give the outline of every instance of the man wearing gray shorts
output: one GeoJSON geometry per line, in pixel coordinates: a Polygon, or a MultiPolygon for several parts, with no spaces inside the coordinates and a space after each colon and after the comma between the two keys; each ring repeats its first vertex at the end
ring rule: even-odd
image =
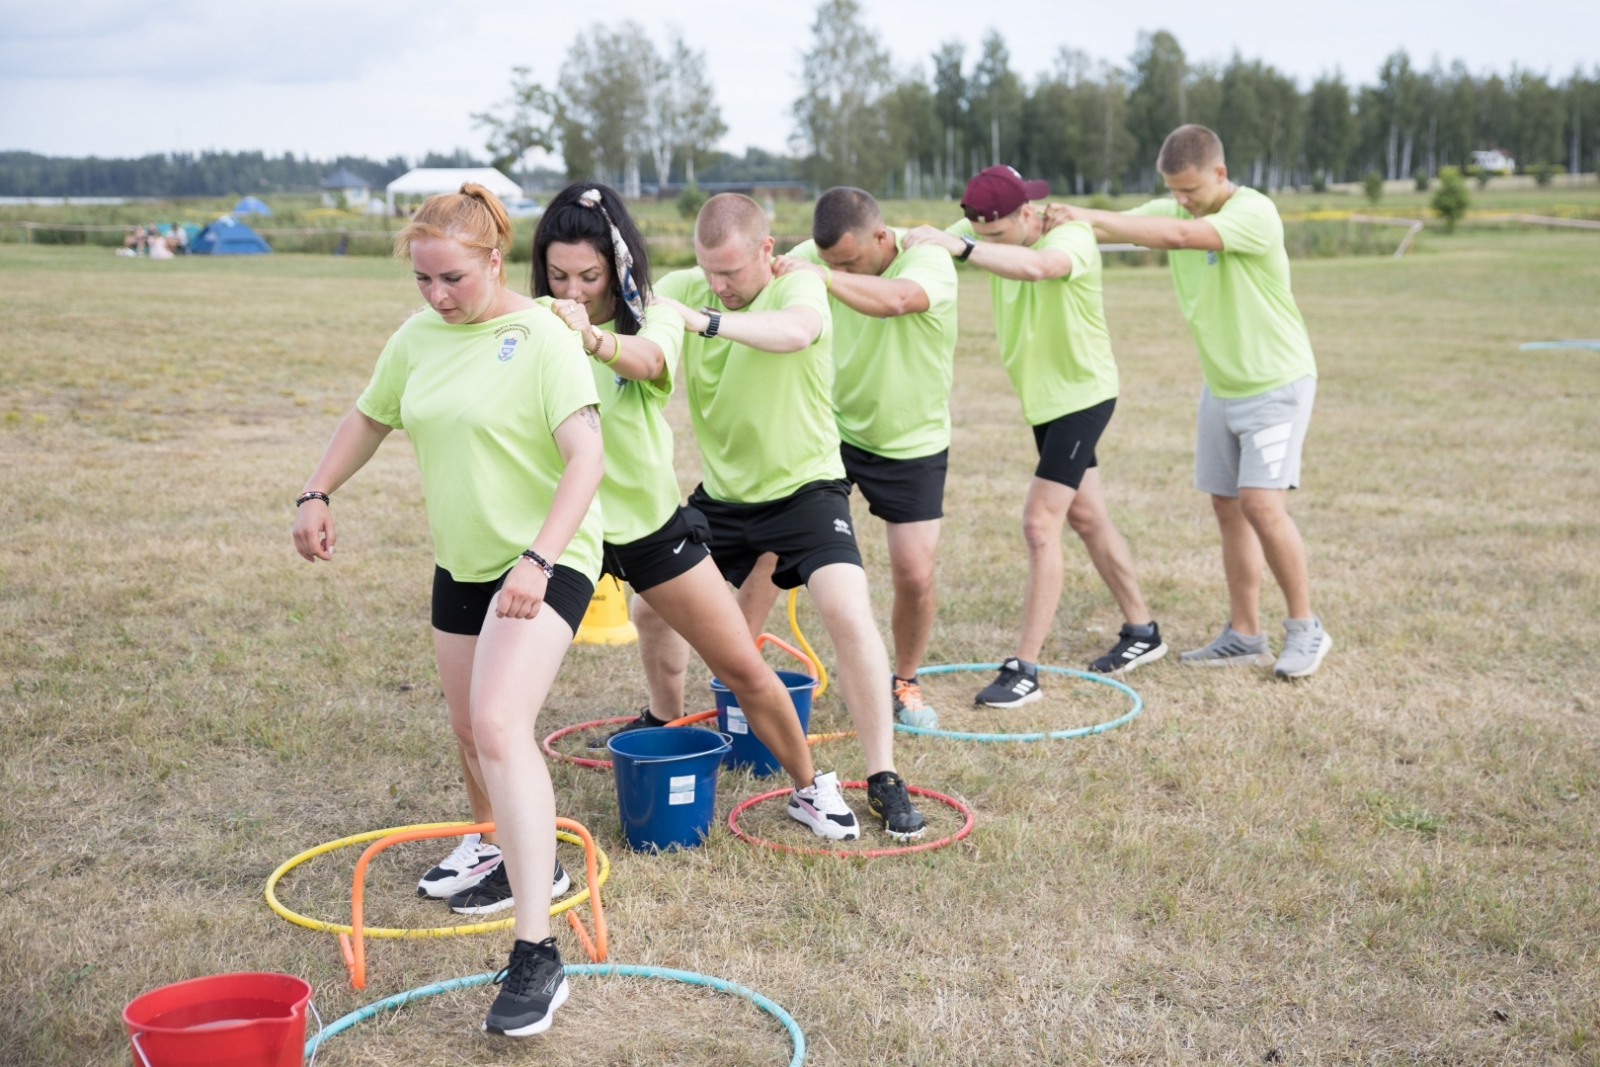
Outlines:
{"type": "Polygon", "coordinates": [[[1205,381],[1200,399],[1195,467],[1195,487],[1211,495],[1220,528],[1231,615],[1219,636],[1202,648],[1179,655],[1182,662],[1211,666],[1272,664],[1279,678],[1302,678],[1317,671],[1333,642],[1312,610],[1306,554],[1298,529],[1286,509],[1286,491],[1299,486],[1301,457],[1315,395],[1317,369],[1304,323],[1293,298],[1281,220],[1270,198],[1228,180],[1221,140],[1205,126],[1185,125],[1167,136],[1157,166],[1173,198],[1154,200],[1125,213],[1051,205],[1046,222],[1088,221],[1100,239],[1167,249],[1177,296],[1195,337],[1205,381]],[[1269,566],[1285,597],[1288,614],[1282,653],[1274,660],[1259,621],[1259,595],[1263,568],[1269,566]]]}

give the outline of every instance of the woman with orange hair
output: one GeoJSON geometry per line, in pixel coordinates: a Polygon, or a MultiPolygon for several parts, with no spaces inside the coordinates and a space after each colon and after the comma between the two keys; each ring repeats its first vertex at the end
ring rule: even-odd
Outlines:
{"type": "Polygon", "coordinates": [[[580,338],[551,312],[506,287],[504,263],[512,232],[500,202],[482,186],[465,184],[458,194],[431,196],[396,238],[396,256],[409,259],[427,307],[406,321],[385,346],[367,388],[340,424],[296,504],[295,547],[306,560],[331,560],[336,537],[328,498],[369,460],[391,430],[404,428],[417,454],[435,552],[432,616],[438,670],[473,795],[492,803],[504,866],[517,900],[514,947],[483,1029],[514,1037],[544,1032],[568,993],[562,963],[549,927],[550,871],[564,881],[555,859],[555,809],[551,780],[534,738],[535,721],[589,601],[601,564],[602,527],[597,492],[604,471],[597,393],[580,338]]]}

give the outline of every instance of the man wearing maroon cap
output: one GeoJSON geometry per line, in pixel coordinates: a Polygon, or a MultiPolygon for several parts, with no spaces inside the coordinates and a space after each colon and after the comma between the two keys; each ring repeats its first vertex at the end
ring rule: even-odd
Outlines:
{"type": "Polygon", "coordinates": [[[905,235],[904,246],[939,244],[956,259],[989,271],[996,332],[1003,362],[1033,432],[1040,457],[1025,504],[1023,524],[1029,559],[1029,579],[1023,603],[1023,625],[1014,656],[1004,662],[996,680],[977,695],[976,704],[1012,708],[1040,698],[1037,662],[1055,615],[1063,583],[1062,527],[1070,522],[1126,619],[1115,647],[1088,665],[1101,674],[1126,671],[1161,658],[1168,651],[1141,595],[1130,550],[1106,510],[1094,449],[1115,407],[1119,380],[1103,311],[1100,256],[1092,227],[1073,223],[1044,232],[1043,214],[1028,202],[1048,195],[1045,181],[1025,181],[1011,167],[997,166],[982,171],[968,183],[961,203],[966,217],[945,231],[923,225],[905,235]]]}

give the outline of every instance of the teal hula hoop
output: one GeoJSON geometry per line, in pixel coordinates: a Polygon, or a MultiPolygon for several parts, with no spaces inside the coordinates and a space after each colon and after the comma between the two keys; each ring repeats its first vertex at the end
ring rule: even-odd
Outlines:
{"type": "MultiPolygon", "coordinates": [[[[989,733],[956,731],[912,726],[896,722],[893,729],[909,734],[963,741],[990,742],[1034,742],[1048,740],[1066,740],[1102,733],[1126,724],[1140,714],[1143,709],[1142,699],[1134,689],[1120,681],[1106,676],[1057,666],[1039,665],[1038,671],[1070,676],[1113,688],[1127,696],[1132,701],[1130,710],[1116,718],[1087,726],[1047,732],[1021,733],[989,733]]],[[[988,664],[971,663],[921,667],[918,675],[929,675],[997,670],[1003,665],[996,663],[988,664]]]]}
{"type": "MultiPolygon", "coordinates": [[[[723,979],[687,971],[650,966],[613,964],[567,964],[564,971],[569,975],[657,978],[710,988],[745,999],[777,1020],[787,1031],[792,1043],[793,1054],[788,1067],[802,1067],[805,1058],[806,1046],[804,1035],[792,1016],[780,1005],[752,989],[723,979]]],[[[332,1022],[320,1033],[306,1042],[303,1053],[309,1060],[324,1041],[384,1011],[397,1008],[424,997],[491,983],[498,972],[487,972],[427,985],[397,994],[358,1009],[332,1022]]]]}

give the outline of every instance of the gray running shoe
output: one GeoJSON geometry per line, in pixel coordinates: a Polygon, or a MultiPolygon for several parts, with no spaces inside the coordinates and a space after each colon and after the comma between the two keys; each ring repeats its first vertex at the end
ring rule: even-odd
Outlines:
{"type": "Polygon", "coordinates": [[[1314,616],[1308,620],[1289,619],[1284,621],[1286,635],[1283,650],[1274,667],[1276,677],[1288,679],[1306,677],[1316,672],[1333,644],[1332,639],[1323,628],[1319,618],[1314,616]]]}
{"type": "Polygon", "coordinates": [[[1179,661],[1187,665],[1222,667],[1227,666],[1267,666],[1274,663],[1265,634],[1248,637],[1240,634],[1233,630],[1230,624],[1224,626],[1221,633],[1207,645],[1198,649],[1180,653],[1179,661]]]}

